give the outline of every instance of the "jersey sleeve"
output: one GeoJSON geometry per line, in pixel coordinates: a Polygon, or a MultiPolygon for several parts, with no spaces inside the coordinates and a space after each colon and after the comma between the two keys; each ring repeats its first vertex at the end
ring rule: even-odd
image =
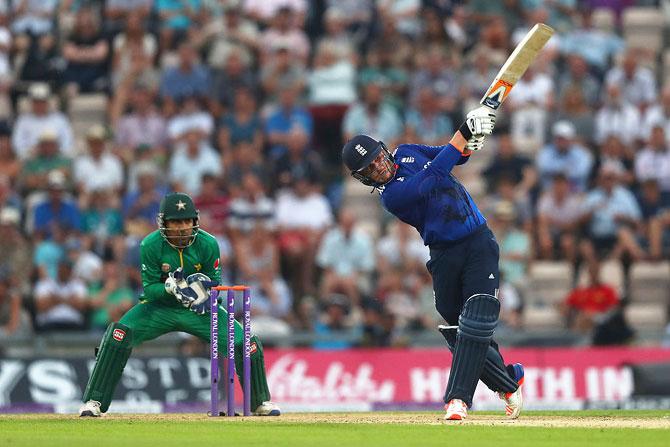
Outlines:
{"type": "Polygon", "coordinates": [[[203,265],[202,272],[212,280],[220,284],[221,282],[220,250],[219,244],[215,238],[213,237],[207,239],[205,254],[205,259],[201,260],[203,265]]]}
{"type": "Polygon", "coordinates": [[[161,280],[161,271],[159,267],[158,256],[158,251],[154,245],[144,239],[140,246],[141,274],[143,289],[142,300],[150,302],[174,300],[174,297],[165,290],[164,284],[161,280]]]}
{"type": "Polygon", "coordinates": [[[386,196],[385,205],[390,212],[408,207],[414,202],[428,196],[440,183],[440,179],[450,174],[451,170],[460,160],[462,153],[449,143],[442,149],[426,168],[410,177],[398,177],[392,181],[390,185],[386,187],[384,194],[386,196]]]}

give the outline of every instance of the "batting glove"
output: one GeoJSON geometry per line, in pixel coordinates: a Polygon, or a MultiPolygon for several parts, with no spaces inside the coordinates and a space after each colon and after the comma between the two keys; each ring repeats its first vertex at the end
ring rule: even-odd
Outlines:
{"type": "Polygon", "coordinates": [[[481,137],[491,135],[495,126],[496,116],[495,111],[486,106],[482,106],[469,112],[466,116],[466,123],[473,137],[481,137]]]}

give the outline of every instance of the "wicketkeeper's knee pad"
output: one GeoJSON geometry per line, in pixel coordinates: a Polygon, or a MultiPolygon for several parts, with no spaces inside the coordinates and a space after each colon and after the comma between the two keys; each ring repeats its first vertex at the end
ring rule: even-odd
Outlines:
{"type": "Polygon", "coordinates": [[[487,356],[487,352],[497,323],[500,309],[500,301],[495,297],[488,294],[476,294],[467,299],[460,315],[451,371],[445,399],[445,403],[454,398],[462,399],[469,407],[472,402],[472,398],[478,381],[481,376],[487,356]]]}
{"type": "MultiPolygon", "coordinates": [[[[267,382],[264,360],[263,349],[260,340],[256,335],[252,335],[250,340],[251,378],[251,408],[253,412],[263,402],[271,400],[271,397],[267,382]]],[[[235,350],[235,356],[236,372],[241,383],[243,384],[243,355],[244,343],[236,343],[235,350]]]]}
{"type": "Polygon", "coordinates": [[[106,413],[111,402],[114,391],[132,351],[132,329],[120,323],[111,323],[103,336],[100,347],[96,351],[96,362],[83,396],[83,401],[93,400],[101,402],[101,411],[106,413]]]}

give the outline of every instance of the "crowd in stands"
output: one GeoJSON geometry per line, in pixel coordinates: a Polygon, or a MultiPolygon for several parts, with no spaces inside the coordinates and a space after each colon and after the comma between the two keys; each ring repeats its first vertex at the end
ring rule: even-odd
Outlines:
{"type": "Polygon", "coordinates": [[[341,167],[340,150],[345,139],[361,132],[383,140],[389,148],[406,141],[440,146],[448,141],[470,107],[475,106],[509,53],[536,21],[550,24],[558,31],[504,104],[495,134],[477,156],[483,160],[453,170],[467,184],[482,183],[481,191],[472,189],[498,239],[501,253],[503,324],[521,329],[528,268],[535,259],[561,259],[589,269],[592,287],[577,288],[565,301],[566,323],[576,331],[588,331],[627,295],[600,289],[599,262],[617,258],[627,268],[637,261],[667,261],[670,247],[670,91],[655,68],[661,55],[627,46],[618,27],[622,2],[611,1],[531,0],[0,0],[0,260],[0,337],[57,330],[100,331],[136,303],[141,292],[139,241],[155,228],[159,202],[167,191],[183,191],[193,196],[200,213],[199,225],[219,239],[224,282],[252,284],[254,325],[278,335],[300,330],[323,335],[315,348],[397,345],[408,331],[436,328],[438,319],[427,269],[427,250],[413,229],[384,215],[372,235],[344,198],[347,175],[341,167]],[[81,98],[103,98],[103,119],[94,122],[77,108],[81,98]],[[613,10],[617,19],[610,30],[595,27],[591,18],[594,6],[613,10]],[[327,339],[341,328],[357,334],[356,342],[327,339]]]}

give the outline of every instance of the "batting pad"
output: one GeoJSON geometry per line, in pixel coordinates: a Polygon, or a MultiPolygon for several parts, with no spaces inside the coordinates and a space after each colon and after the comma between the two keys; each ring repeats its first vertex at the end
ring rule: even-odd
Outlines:
{"type": "MultiPolygon", "coordinates": [[[[479,379],[494,392],[503,392],[507,393],[516,391],[518,387],[517,383],[508,373],[501,355],[498,350],[497,345],[494,341],[491,341],[486,354],[486,358],[483,370],[479,379]]],[[[447,328],[444,326],[438,326],[438,329],[445,339],[452,354],[456,344],[456,330],[447,328]]]]}
{"type": "Polygon", "coordinates": [[[444,401],[448,403],[451,399],[461,399],[470,407],[472,403],[472,398],[478,381],[482,374],[489,347],[498,319],[500,308],[500,302],[494,296],[487,294],[478,294],[470,297],[465,303],[461,311],[456,339],[456,347],[453,357],[452,365],[444,401]]]}
{"type": "Polygon", "coordinates": [[[97,359],[95,365],[83,396],[83,401],[95,400],[101,403],[101,411],[106,412],[110,405],[115,388],[121,376],[132,350],[132,329],[120,323],[111,323],[108,327],[104,335],[99,349],[96,355],[97,359]]]}
{"type": "MultiPolygon", "coordinates": [[[[262,345],[258,337],[254,335],[250,338],[251,352],[251,371],[250,375],[251,379],[251,410],[252,412],[265,401],[271,400],[271,397],[267,382],[262,345]]],[[[235,360],[236,372],[241,385],[243,383],[243,352],[244,342],[236,343],[235,350],[235,360]]]]}

